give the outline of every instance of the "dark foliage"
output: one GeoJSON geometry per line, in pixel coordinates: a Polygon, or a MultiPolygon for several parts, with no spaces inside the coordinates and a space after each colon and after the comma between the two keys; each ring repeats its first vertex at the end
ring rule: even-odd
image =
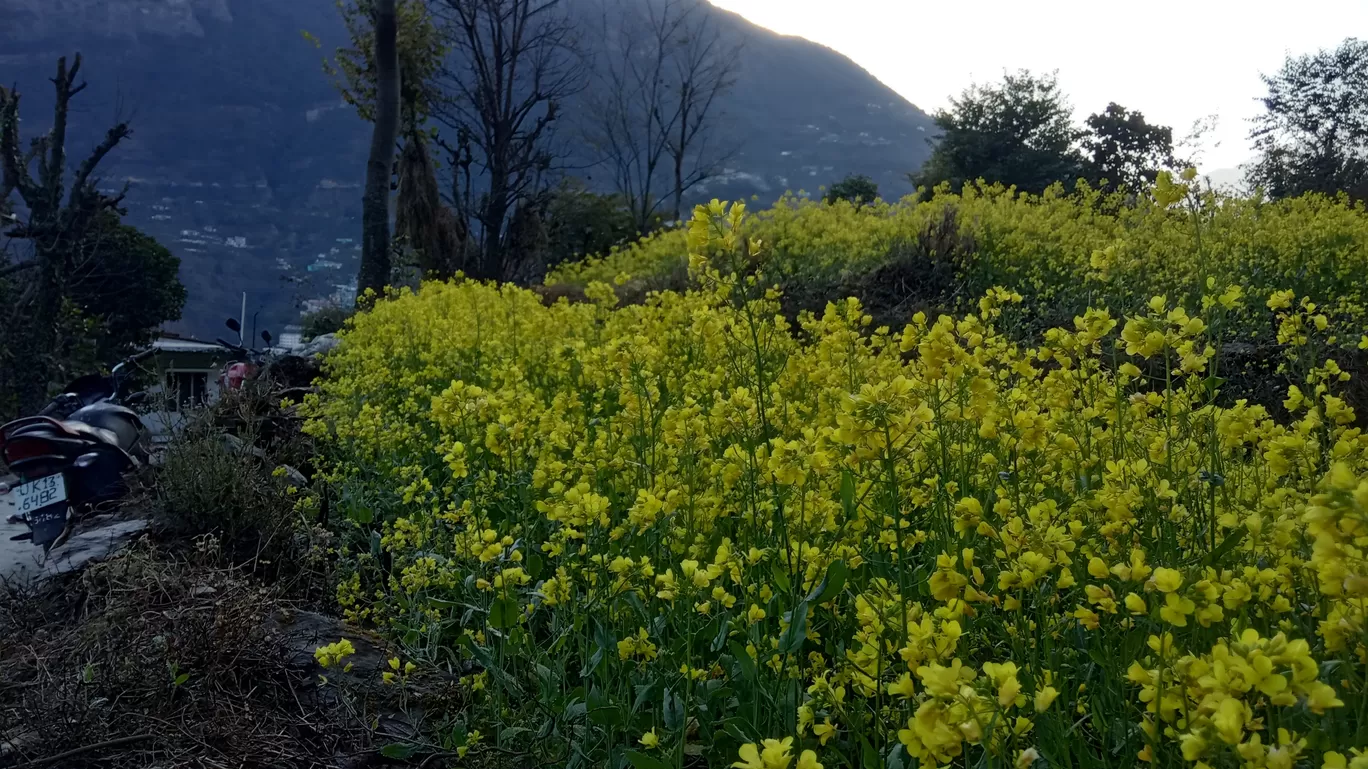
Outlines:
{"type": "Polygon", "coordinates": [[[1083,139],[1083,146],[1089,156],[1086,168],[1087,178],[1096,185],[1105,181],[1133,192],[1142,190],[1154,182],[1160,170],[1178,165],[1174,153],[1172,131],[1171,127],[1148,124],[1140,111],[1132,111],[1112,102],[1103,112],[1091,115],[1086,122],[1091,133],[1083,139]]]}
{"type": "Polygon", "coordinates": [[[1039,76],[1023,69],[1015,74],[1006,74],[999,85],[972,86],[934,117],[939,132],[931,157],[912,180],[917,186],[932,189],[945,182],[956,192],[967,182],[981,180],[1015,186],[1020,190],[1038,194],[1056,182],[1072,183],[1083,174],[1084,160],[1077,146],[1084,133],[1071,123],[1071,109],[1053,74],[1039,76]]]}
{"type": "Polygon", "coordinates": [[[1266,112],[1257,118],[1251,135],[1260,156],[1248,173],[1248,181],[1277,198],[1297,196],[1307,192],[1334,194],[1343,191],[1358,199],[1368,198],[1368,41],[1348,38],[1338,48],[1287,59],[1280,72],[1262,77],[1269,93],[1262,100],[1266,112]]]}
{"type": "Polygon", "coordinates": [[[833,203],[839,200],[849,201],[854,204],[869,203],[874,202],[879,196],[879,189],[877,183],[868,176],[861,174],[850,174],[829,188],[823,199],[828,203],[833,203]]]}

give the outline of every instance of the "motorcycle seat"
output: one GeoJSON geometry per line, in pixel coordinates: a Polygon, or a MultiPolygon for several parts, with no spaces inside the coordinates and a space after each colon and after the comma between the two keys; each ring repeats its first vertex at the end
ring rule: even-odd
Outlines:
{"type": "Polygon", "coordinates": [[[119,440],[117,434],[112,430],[72,420],[62,420],[63,427],[75,434],[93,439],[112,446],[119,447],[119,440]]]}
{"type": "Polygon", "coordinates": [[[53,420],[26,425],[13,431],[9,437],[13,438],[22,436],[35,437],[46,435],[63,438],[82,438],[99,442],[114,446],[119,446],[118,437],[113,431],[73,420],[53,420]]]}

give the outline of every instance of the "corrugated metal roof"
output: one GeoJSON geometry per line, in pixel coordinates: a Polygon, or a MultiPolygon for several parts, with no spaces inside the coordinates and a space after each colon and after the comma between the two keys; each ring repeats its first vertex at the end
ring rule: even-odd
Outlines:
{"type": "Polygon", "coordinates": [[[227,352],[225,348],[215,343],[194,340],[167,338],[160,338],[152,342],[153,349],[165,352],[197,352],[204,353],[227,352]]]}

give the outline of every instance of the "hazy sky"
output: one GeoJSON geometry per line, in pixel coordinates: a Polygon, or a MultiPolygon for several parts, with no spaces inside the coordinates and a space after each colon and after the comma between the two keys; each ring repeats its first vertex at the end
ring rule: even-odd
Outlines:
{"type": "Polygon", "coordinates": [[[1250,157],[1247,119],[1259,113],[1258,97],[1264,93],[1258,73],[1276,71],[1288,53],[1299,54],[1337,45],[1344,37],[1368,37],[1368,0],[1187,0],[1183,2],[1117,2],[1113,0],[936,0],[712,0],[778,32],[803,36],[841,51],[921,108],[931,113],[972,82],[999,80],[1003,69],[1055,70],[1080,122],[1112,101],[1144,113],[1148,121],[1171,125],[1177,138],[1187,135],[1194,120],[1217,114],[1217,128],[1204,142],[1202,169],[1208,171],[1238,165],[1250,157]]]}

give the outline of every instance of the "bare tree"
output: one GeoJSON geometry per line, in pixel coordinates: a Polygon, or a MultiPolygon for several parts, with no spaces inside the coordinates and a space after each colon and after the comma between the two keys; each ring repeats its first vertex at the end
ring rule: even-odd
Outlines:
{"type": "Polygon", "coordinates": [[[123,213],[120,205],[127,190],[111,197],[100,192],[94,174],[101,161],[131,132],[126,122],[117,123],[76,170],[68,190],[64,184],[67,167],[66,136],[70,101],[87,86],[77,81],[82,59],[77,53],[69,69],[65,56],[58,60],[52,128],[44,135],[35,138],[27,152],[21,151],[19,132],[19,92],[0,88],[0,200],[17,192],[28,212],[21,221],[8,214],[5,221],[13,225],[5,235],[28,243],[28,258],[0,269],[0,277],[24,274],[24,285],[14,302],[4,309],[11,315],[3,328],[10,359],[23,361],[23,366],[6,366],[0,389],[11,389],[20,410],[31,411],[43,402],[50,379],[59,370],[61,342],[60,333],[66,320],[71,289],[79,268],[80,243],[98,217],[108,210],[123,213]],[[37,178],[29,169],[36,162],[37,178]]]}
{"type": "Polygon", "coordinates": [[[735,85],[743,42],[729,41],[718,23],[717,12],[706,2],[697,2],[683,28],[683,35],[669,57],[673,75],[669,113],[665,113],[668,139],[667,148],[673,171],[673,219],[678,220],[681,215],[683,197],[686,191],[715,173],[735,151],[735,147],[720,135],[721,100],[735,85]]]}
{"type": "Polygon", "coordinates": [[[589,139],[613,175],[616,190],[626,198],[638,227],[644,232],[668,201],[673,218],[679,219],[684,194],[718,170],[736,149],[720,138],[721,99],[734,85],[744,41],[729,38],[718,22],[716,9],[701,0],[651,0],[647,2],[622,2],[604,10],[602,28],[608,52],[596,68],[596,89],[590,101],[589,139]]]}
{"type": "Polygon", "coordinates": [[[368,161],[363,202],[363,219],[361,263],[358,276],[358,304],[366,302],[366,289],[382,291],[389,281],[391,269],[389,220],[391,182],[395,145],[398,138],[400,110],[400,76],[398,50],[396,0],[376,0],[374,8],[376,87],[373,134],[368,161]]]}
{"type": "Polygon", "coordinates": [[[562,103],[583,88],[586,73],[578,53],[574,28],[554,0],[439,0],[453,56],[445,73],[445,96],[435,108],[436,118],[456,133],[454,142],[442,142],[450,154],[451,198],[459,218],[469,223],[466,231],[478,242],[478,252],[466,267],[473,278],[498,279],[510,275],[515,266],[506,263],[513,212],[541,206],[565,151],[554,142],[554,130],[562,103]]]}

